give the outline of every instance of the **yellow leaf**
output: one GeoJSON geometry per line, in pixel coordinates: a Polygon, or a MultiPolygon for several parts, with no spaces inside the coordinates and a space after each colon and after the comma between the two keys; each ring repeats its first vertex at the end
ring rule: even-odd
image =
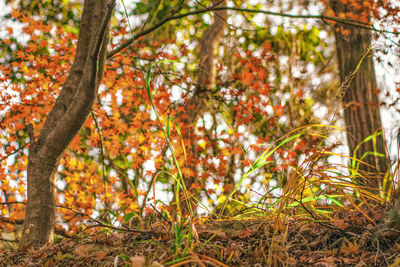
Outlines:
{"type": "Polygon", "coordinates": [[[206,143],[207,142],[203,141],[199,144],[202,149],[205,149],[206,145],[206,143]]]}
{"type": "Polygon", "coordinates": [[[144,143],[142,142],[146,139],[143,134],[140,134],[138,138],[136,139],[140,142],[138,143],[144,143]]]}

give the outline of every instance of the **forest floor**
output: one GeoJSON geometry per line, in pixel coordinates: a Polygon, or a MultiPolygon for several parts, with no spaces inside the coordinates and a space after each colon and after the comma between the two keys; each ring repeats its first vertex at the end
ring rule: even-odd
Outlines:
{"type": "Polygon", "coordinates": [[[267,220],[207,220],[201,223],[195,223],[191,235],[193,240],[188,240],[188,235],[181,235],[171,232],[171,225],[161,221],[153,224],[152,229],[117,231],[100,231],[89,236],[78,238],[66,238],[40,248],[23,251],[3,248],[0,252],[0,266],[133,266],[137,267],[150,266],[311,266],[400,266],[400,231],[387,221],[387,208],[373,208],[369,212],[345,211],[335,215],[330,221],[311,222],[306,220],[293,220],[277,227],[274,223],[267,220]]]}

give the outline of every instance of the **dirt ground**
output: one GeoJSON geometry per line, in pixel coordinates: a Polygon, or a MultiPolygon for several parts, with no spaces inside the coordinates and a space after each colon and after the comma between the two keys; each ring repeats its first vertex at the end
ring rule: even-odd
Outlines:
{"type": "Polygon", "coordinates": [[[267,220],[207,220],[201,223],[195,223],[190,235],[180,235],[171,230],[171,225],[161,221],[154,224],[151,229],[142,230],[128,229],[121,231],[99,227],[98,231],[89,236],[72,238],[64,238],[40,248],[23,251],[12,249],[1,249],[0,254],[0,266],[166,266],[359,266],[400,266],[400,231],[387,221],[387,212],[382,208],[367,213],[346,211],[336,215],[334,219],[327,221],[293,220],[278,226],[267,220]]]}

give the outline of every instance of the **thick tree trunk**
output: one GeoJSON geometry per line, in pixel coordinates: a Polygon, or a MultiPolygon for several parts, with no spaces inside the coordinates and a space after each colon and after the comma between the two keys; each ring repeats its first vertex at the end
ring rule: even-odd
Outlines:
{"type": "MultiPolygon", "coordinates": [[[[207,110],[209,101],[212,96],[213,89],[215,88],[216,78],[216,58],[217,48],[223,36],[227,18],[227,10],[214,11],[214,17],[213,22],[205,31],[200,41],[198,72],[198,78],[195,91],[192,97],[185,105],[185,113],[180,120],[184,123],[185,127],[183,138],[188,141],[186,145],[191,148],[191,159],[188,166],[193,174],[185,178],[186,187],[189,191],[190,195],[198,198],[199,194],[198,189],[192,188],[193,184],[197,183],[201,184],[201,181],[198,181],[197,172],[197,146],[195,138],[195,125],[197,121],[207,110]]],[[[213,5],[220,6],[227,6],[227,0],[213,0],[213,5]]],[[[189,210],[186,201],[182,201],[182,212],[185,214],[189,214],[189,210]]],[[[196,203],[192,201],[194,211],[196,208],[196,203]]]]}
{"type": "Polygon", "coordinates": [[[55,177],[59,159],[66,148],[84,123],[92,107],[102,76],[109,35],[109,23],[113,9],[115,5],[115,0],[85,0],[80,26],[80,30],[75,58],[68,77],[54,106],[46,120],[45,124],[36,141],[30,133],[31,143],[29,152],[27,176],[28,180],[28,200],[20,247],[39,246],[52,241],[54,229],[56,204],[55,177]]]}
{"type": "MultiPolygon", "coordinates": [[[[368,30],[341,24],[337,26],[335,34],[339,68],[343,96],[342,103],[347,134],[347,139],[351,157],[353,155],[358,145],[366,138],[382,130],[382,125],[380,115],[378,93],[373,61],[370,47],[371,43],[371,32],[368,30]]],[[[381,184],[383,175],[388,169],[387,153],[383,134],[376,137],[376,142],[370,141],[363,143],[356,152],[356,158],[361,159],[367,152],[384,154],[387,157],[381,157],[374,155],[368,155],[361,160],[367,164],[360,164],[359,173],[365,177],[360,179],[359,183],[366,186],[373,191],[378,190],[381,184]]],[[[331,5],[336,14],[350,12],[354,14],[360,14],[362,10],[356,10],[348,4],[344,4],[340,1],[331,0],[331,5]]]]}

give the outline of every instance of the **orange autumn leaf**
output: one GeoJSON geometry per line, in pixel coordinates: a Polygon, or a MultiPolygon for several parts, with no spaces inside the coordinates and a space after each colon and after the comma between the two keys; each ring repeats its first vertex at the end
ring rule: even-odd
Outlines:
{"type": "Polygon", "coordinates": [[[274,112],[277,117],[283,116],[284,114],[285,107],[280,104],[276,105],[274,105],[273,108],[274,112]]]}
{"type": "Polygon", "coordinates": [[[249,85],[253,82],[254,78],[254,76],[251,72],[247,70],[248,71],[245,71],[242,75],[242,82],[243,84],[248,86],[249,85]]]}

